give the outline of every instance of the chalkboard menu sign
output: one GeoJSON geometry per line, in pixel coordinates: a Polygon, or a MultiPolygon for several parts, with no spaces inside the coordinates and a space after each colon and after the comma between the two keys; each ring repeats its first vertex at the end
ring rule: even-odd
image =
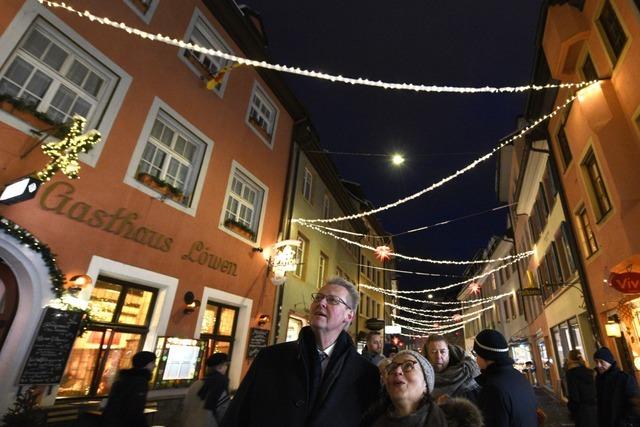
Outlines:
{"type": "Polygon", "coordinates": [[[76,311],[68,311],[47,307],[31,348],[30,352],[25,364],[19,381],[19,385],[30,384],[59,384],[82,319],[83,313],[76,311]]]}
{"type": "Polygon", "coordinates": [[[269,330],[256,328],[251,328],[249,342],[247,358],[252,358],[256,357],[260,350],[268,345],[269,330]]]}

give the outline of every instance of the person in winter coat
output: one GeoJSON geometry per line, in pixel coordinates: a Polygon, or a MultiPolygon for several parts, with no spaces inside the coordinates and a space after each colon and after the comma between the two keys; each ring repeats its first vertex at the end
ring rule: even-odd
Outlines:
{"type": "Polygon", "coordinates": [[[580,351],[576,349],[569,351],[565,367],[568,398],[567,405],[572,418],[574,420],[576,427],[597,427],[596,391],[594,379],[595,374],[593,370],[586,367],[580,351]]]}
{"type": "Polygon", "coordinates": [[[386,368],[386,389],[387,393],[367,416],[374,420],[372,427],[447,427],[447,421],[443,412],[433,400],[431,395],[434,385],[434,372],[433,368],[427,359],[419,353],[411,350],[403,350],[393,357],[392,361],[386,368]]]}
{"type": "Polygon", "coordinates": [[[611,351],[606,347],[602,347],[594,353],[597,374],[596,379],[598,426],[605,427],[640,426],[640,421],[637,415],[635,406],[639,395],[638,388],[633,377],[619,369],[611,351]]]}
{"type": "Polygon", "coordinates": [[[116,380],[113,385],[107,401],[107,403],[102,415],[102,427],[147,427],[148,424],[144,415],[144,411],[149,384],[154,367],[156,358],[154,353],[146,351],[142,351],[134,355],[132,359],[132,369],[125,369],[120,371],[116,380]]]}
{"type": "Polygon", "coordinates": [[[195,381],[189,388],[185,396],[181,420],[183,427],[217,427],[219,422],[224,414],[224,410],[227,406],[229,401],[228,388],[229,381],[226,375],[229,364],[228,355],[224,353],[215,353],[206,360],[207,373],[204,379],[195,381]]]}
{"type": "Polygon", "coordinates": [[[473,349],[482,373],[476,380],[481,387],[478,399],[478,406],[482,413],[486,427],[537,427],[538,423],[536,411],[537,403],[532,387],[525,377],[513,367],[514,361],[508,356],[509,350],[508,345],[504,337],[500,332],[490,329],[485,329],[475,337],[473,349]]]}
{"type": "Polygon", "coordinates": [[[446,418],[448,427],[483,427],[484,425],[482,414],[478,408],[469,400],[464,398],[446,398],[439,406],[444,413],[446,418]]]}
{"type": "Polygon", "coordinates": [[[441,335],[431,334],[424,347],[424,354],[427,356],[435,371],[435,388],[432,394],[436,402],[440,396],[463,397],[476,403],[480,389],[474,378],[480,374],[480,369],[475,359],[465,352],[463,348],[452,344],[448,344],[445,338],[441,335]]]}
{"type": "Polygon", "coordinates": [[[279,344],[262,349],[253,362],[231,403],[222,422],[222,427],[344,427],[358,426],[365,411],[379,396],[381,386],[377,367],[359,355],[350,337],[345,331],[349,326],[357,310],[359,294],[352,283],[337,277],[331,279],[313,295],[310,310],[309,326],[302,328],[297,341],[279,344]]]}
{"type": "Polygon", "coordinates": [[[380,332],[376,331],[372,331],[367,334],[366,346],[362,352],[362,356],[376,366],[385,358],[382,354],[383,348],[383,340],[380,332]]]}

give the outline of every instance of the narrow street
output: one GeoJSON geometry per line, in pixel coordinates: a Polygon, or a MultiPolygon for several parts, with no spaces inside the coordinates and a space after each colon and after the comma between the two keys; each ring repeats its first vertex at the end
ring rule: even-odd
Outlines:
{"type": "Polygon", "coordinates": [[[545,427],[555,427],[574,426],[574,424],[571,420],[566,405],[566,403],[559,400],[547,390],[542,387],[535,387],[534,389],[539,406],[542,408],[547,416],[546,422],[544,424],[545,427]]]}

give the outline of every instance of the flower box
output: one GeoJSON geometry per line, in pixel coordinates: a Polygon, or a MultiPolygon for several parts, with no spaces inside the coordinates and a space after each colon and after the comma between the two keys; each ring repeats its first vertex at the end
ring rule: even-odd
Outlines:
{"type": "Polygon", "coordinates": [[[269,142],[271,142],[272,134],[268,133],[263,127],[261,127],[257,120],[252,116],[249,116],[249,121],[253,126],[256,131],[261,134],[262,137],[264,138],[269,142]]]}
{"type": "Polygon", "coordinates": [[[146,186],[168,198],[180,204],[184,204],[185,198],[184,194],[179,190],[173,187],[167,183],[156,177],[147,173],[141,172],[136,175],[136,180],[137,180],[146,186]]]}
{"type": "Polygon", "coordinates": [[[243,224],[242,224],[228,218],[224,223],[225,227],[230,230],[244,238],[255,242],[255,233],[243,224]]]}
{"type": "Polygon", "coordinates": [[[19,120],[27,124],[34,129],[38,131],[44,131],[48,134],[58,138],[62,138],[70,131],[68,126],[53,120],[44,113],[37,111],[36,106],[26,103],[19,99],[14,98],[8,95],[0,95],[0,109],[10,114],[19,120]]]}

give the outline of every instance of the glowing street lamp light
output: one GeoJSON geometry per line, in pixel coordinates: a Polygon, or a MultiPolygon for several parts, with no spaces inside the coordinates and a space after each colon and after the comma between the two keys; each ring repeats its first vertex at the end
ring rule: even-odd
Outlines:
{"type": "Polygon", "coordinates": [[[404,163],[405,159],[401,154],[395,153],[397,154],[393,154],[392,159],[391,158],[393,165],[398,166],[402,165],[404,163]]]}
{"type": "Polygon", "coordinates": [[[8,205],[16,203],[34,198],[42,182],[42,181],[30,176],[26,176],[6,185],[0,194],[0,203],[8,205]]]}

